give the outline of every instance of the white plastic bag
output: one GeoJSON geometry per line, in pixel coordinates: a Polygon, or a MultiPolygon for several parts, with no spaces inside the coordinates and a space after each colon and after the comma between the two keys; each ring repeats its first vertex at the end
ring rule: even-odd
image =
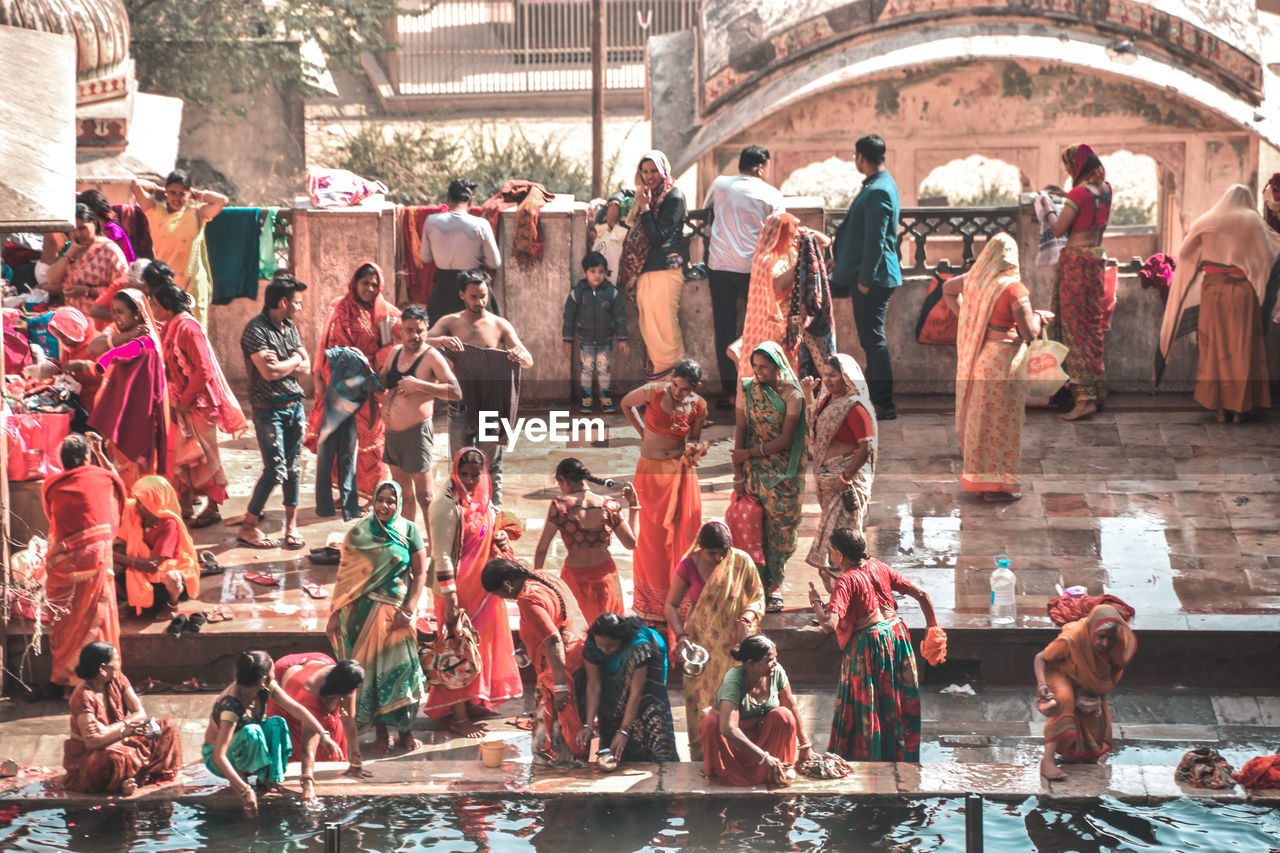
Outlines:
{"type": "Polygon", "coordinates": [[[1040,193],[1036,198],[1034,205],[1035,214],[1040,224],[1039,245],[1036,261],[1037,265],[1044,266],[1053,266],[1058,263],[1060,252],[1067,243],[1067,237],[1055,237],[1048,220],[1048,213],[1060,214],[1062,207],[1061,203],[1055,203],[1046,193],[1040,193]]]}
{"type": "Polygon", "coordinates": [[[376,194],[386,194],[389,188],[377,181],[370,181],[346,170],[311,167],[308,171],[307,191],[313,205],[318,208],[336,208],[352,206],[376,194]]]}

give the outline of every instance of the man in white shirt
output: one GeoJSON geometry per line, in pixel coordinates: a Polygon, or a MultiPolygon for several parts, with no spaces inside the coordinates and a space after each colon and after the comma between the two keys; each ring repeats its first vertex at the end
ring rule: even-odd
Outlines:
{"type": "MultiPolygon", "coordinates": [[[[453,179],[449,184],[447,196],[448,211],[427,216],[423,226],[420,254],[421,261],[436,265],[432,291],[427,306],[430,321],[434,323],[444,316],[462,311],[464,307],[458,291],[458,279],[463,272],[481,267],[494,271],[502,264],[493,231],[487,220],[469,213],[476,183],[468,179],[453,179]]],[[[502,316],[491,293],[488,308],[490,313],[502,316]]]]}
{"type": "Polygon", "coordinates": [[[756,243],[765,220],[772,212],[784,210],[783,197],[780,191],[765,181],[771,155],[764,147],[753,145],[743,149],[739,158],[739,174],[717,177],[708,191],[702,207],[714,209],[707,263],[713,312],[715,347],[724,397],[716,403],[718,409],[727,410],[732,408],[737,382],[736,362],[725,353],[728,345],[742,335],[743,327],[738,318],[738,300],[747,298],[756,243]]]}

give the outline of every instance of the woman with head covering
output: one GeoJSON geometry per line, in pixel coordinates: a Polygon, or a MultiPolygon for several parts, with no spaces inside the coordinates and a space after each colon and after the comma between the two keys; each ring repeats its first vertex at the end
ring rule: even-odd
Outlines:
{"type": "Polygon", "coordinates": [[[737,354],[739,376],[749,376],[751,355],[759,344],[768,341],[783,343],[788,358],[797,372],[803,363],[807,373],[831,354],[835,347],[831,321],[831,298],[824,265],[820,263],[821,252],[830,242],[829,238],[802,226],[794,215],[783,211],[769,215],[763,224],[753,259],[742,338],[728,349],[737,354]]]}
{"type": "Polygon", "coordinates": [[[178,605],[184,594],[191,599],[198,598],[200,577],[198,556],[192,539],[183,521],[177,494],[167,480],[158,475],[147,475],[136,481],[125,507],[115,557],[116,566],[123,571],[128,602],[138,614],[177,616],[178,605]]]}
{"type": "Polygon", "coordinates": [[[179,489],[184,518],[191,518],[195,495],[204,495],[207,500],[202,512],[189,522],[192,528],[205,527],[221,520],[219,506],[227,500],[226,483],[218,441],[218,429],[237,439],[246,432],[248,425],[240,406],[223,373],[203,328],[190,312],[190,295],[173,284],[152,290],[150,301],[154,314],[163,325],[162,349],[175,439],[174,483],[179,489]]]}
{"type": "Polygon", "coordinates": [[[79,309],[88,316],[94,316],[93,308],[96,304],[106,309],[94,318],[99,320],[99,328],[105,322],[112,294],[128,282],[128,263],[123,252],[111,239],[103,234],[101,224],[92,210],[87,205],[77,204],[75,213],[76,223],[68,248],[48,269],[48,284],[51,292],[63,294],[65,305],[79,309]]]}
{"type": "Polygon", "coordinates": [[[70,736],[64,744],[63,765],[67,773],[62,786],[69,790],[90,793],[116,793],[130,797],[142,786],[172,781],[182,766],[181,745],[177,732],[169,720],[148,717],[139,698],[121,669],[120,654],[114,646],[106,642],[92,642],[81,650],[76,670],[80,683],[70,695],[70,736]]]}
{"type": "Polygon", "coordinates": [[[1067,776],[1054,762],[1055,753],[1070,763],[1095,763],[1113,748],[1110,716],[1105,696],[1116,686],[1136,652],[1136,636],[1112,605],[1098,605],[1083,619],[1063,626],[1060,635],[1035,657],[1034,666],[1037,683],[1038,709],[1048,717],[1044,732],[1045,750],[1041,765],[1041,775],[1048,780],[1062,780],[1067,776]]]}
{"type": "Polygon", "coordinates": [[[700,674],[685,678],[683,687],[686,711],[689,740],[692,761],[702,760],[703,748],[697,724],[704,710],[711,706],[724,674],[733,665],[729,652],[758,630],[765,608],[765,595],[759,572],[750,555],[733,547],[729,528],[720,522],[709,522],[701,527],[696,539],[676,568],[666,603],[667,624],[677,643],[675,650],[678,657],[697,645],[709,654],[700,674]]]}
{"type": "Polygon", "coordinates": [[[630,230],[625,240],[617,277],[619,286],[635,293],[639,314],[640,331],[647,351],[647,379],[664,378],[685,355],[679,320],[680,298],[683,286],[683,229],[687,208],[685,198],[675,183],[667,157],[661,151],[651,150],[641,157],[635,177],[637,193],[626,222],[630,230]]]}
{"type": "Polygon", "coordinates": [[[54,310],[48,325],[49,331],[59,343],[56,363],[81,386],[77,397],[86,416],[91,415],[102,378],[91,357],[89,351],[91,321],[78,309],[66,305],[54,310]]]}
{"type": "Polygon", "coordinates": [[[489,475],[483,452],[474,447],[463,447],[455,454],[448,486],[430,505],[431,581],[438,629],[451,629],[458,621],[458,609],[464,610],[479,638],[481,665],[479,676],[465,686],[454,688],[431,684],[425,711],[440,726],[466,738],[483,738],[486,729],[472,718],[494,716],[497,704],[522,695],[521,675],[513,657],[514,646],[506,610],[501,601],[483,587],[482,572],[489,559],[514,556],[508,540],[519,536],[519,528],[507,513],[499,516],[492,507],[489,475]]]}
{"type": "Polygon", "coordinates": [[[136,260],[136,255],[128,235],[116,220],[116,216],[109,201],[101,191],[96,189],[90,189],[79,193],[76,198],[77,204],[84,204],[92,210],[100,225],[103,234],[114,242],[121,250],[127,262],[131,264],[136,260]]]}
{"type": "Polygon", "coordinates": [[[918,601],[929,629],[937,625],[929,594],[883,562],[868,555],[864,536],[851,528],[837,528],[828,539],[832,569],[821,569],[822,582],[832,597],[825,606],[816,587],[810,582],[810,603],[823,631],[836,634],[845,659],[838,687],[828,750],[848,760],[919,762],[921,724],[918,674],[908,629],[898,613],[894,593],[907,594],[918,601]]]}
{"type": "Polygon", "coordinates": [[[103,436],[110,454],[125,485],[130,487],[140,477],[154,473],[168,475],[172,468],[169,450],[169,410],[167,384],[156,323],[145,296],[139,290],[124,288],[112,298],[112,323],[89,343],[89,355],[97,359],[96,368],[104,376],[88,426],[103,436]]]}
{"type": "Polygon", "coordinates": [[[402,496],[398,484],[388,480],[376,487],[372,511],[351,527],[344,539],[326,632],[338,659],[354,659],[365,669],[355,706],[355,725],[362,732],[376,725],[375,754],[386,754],[390,748],[389,725],[397,729],[400,746],[410,752],[419,746],[411,731],[424,696],[425,680],[417,651],[416,617],[426,578],[425,542],[418,526],[401,517],[402,496]]]}
{"type": "Polygon", "coordinates": [[[962,487],[971,492],[980,493],[989,501],[1013,501],[1021,497],[1022,436],[1027,390],[1026,345],[1037,337],[1048,312],[1036,312],[1031,306],[1028,291],[1021,281],[1016,243],[1008,234],[994,234],[969,272],[946,281],[943,295],[952,311],[958,315],[956,392],[956,426],[963,453],[962,487]]]}
{"type": "Polygon", "coordinates": [[[188,172],[176,169],[166,177],[163,187],[138,178],[132,182],[131,190],[148,223],[156,260],[165,262],[174,272],[177,285],[189,293],[193,299],[192,313],[202,325],[207,325],[209,306],[212,293],[212,277],[205,238],[205,225],[220,213],[228,201],[227,197],[213,191],[194,189],[188,172]]]}
{"type": "Polygon", "coordinates": [[[1220,423],[1230,417],[1236,422],[1256,407],[1270,406],[1269,378],[1261,307],[1278,249],[1268,236],[1266,224],[1254,209],[1252,193],[1244,185],[1232,185],[1214,207],[1195,221],[1177,253],[1178,261],[1165,310],[1156,362],[1156,379],[1160,378],[1175,338],[1191,331],[1197,331],[1198,357],[1194,397],[1198,403],[1214,412],[1220,423]]]}
{"type": "Polygon", "coordinates": [[[1265,222],[1271,233],[1271,238],[1274,246],[1280,239],[1280,172],[1275,172],[1263,187],[1262,195],[1263,203],[1262,213],[1265,222]]]}
{"type": "Polygon", "coordinates": [[[749,786],[767,784],[773,787],[786,787],[794,776],[794,765],[810,756],[811,746],[784,669],[778,662],[776,645],[764,635],[754,635],[729,653],[739,663],[726,671],[716,693],[714,706],[707,709],[700,719],[701,739],[705,747],[704,774],[728,786],[749,786]]]}
{"type": "MultiPolygon", "coordinates": [[[[332,347],[349,347],[362,353],[375,373],[394,346],[401,312],[384,297],[384,275],[376,263],[365,261],[355,269],[345,294],[333,302],[318,340],[314,375],[316,382],[315,399],[309,419],[305,446],[313,452],[317,452],[325,406],[325,388],[329,380],[329,364],[326,353],[332,347]]],[[[361,500],[370,501],[375,486],[391,477],[389,468],[382,458],[386,427],[378,411],[378,403],[375,398],[355,411],[358,449],[356,461],[356,488],[361,500]]],[[[317,471],[318,488],[326,488],[330,480],[328,473],[317,471]]]]}
{"type": "Polygon", "coordinates": [[[1052,303],[1056,318],[1050,335],[1070,347],[1063,367],[1069,376],[1074,408],[1060,417],[1066,420],[1075,420],[1093,415],[1105,398],[1104,334],[1105,330],[1105,274],[1106,256],[1101,245],[1111,210],[1112,190],[1100,160],[1091,147],[1085,144],[1069,146],[1063,153],[1063,162],[1073,181],[1060,213],[1049,212],[1047,220],[1056,237],[1068,236],[1068,244],[1061,251],[1057,268],[1058,280],[1052,303]]]}
{"type": "Polygon", "coordinates": [[[800,495],[804,477],[805,403],[798,379],[780,344],[771,341],[760,344],[751,354],[751,363],[755,378],[741,379],[742,391],[736,402],[735,448],[732,453],[735,497],[750,495],[759,502],[763,510],[762,534],[765,564],[761,569],[767,591],[769,612],[779,612],[783,606],[781,591],[787,562],[797,546],[801,507],[800,495]]]}
{"type": "Polygon", "coordinates": [[[575,694],[575,675],[582,667],[586,624],[567,585],[560,579],[545,573],[531,570],[512,559],[501,557],[489,561],[482,570],[482,584],[485,592],[517,605],[520,619],[519,634],[526,653],[532,661],[536,682],[533,740],[533,758],[540,763],[574,763],[585,760],[589,739],[580,738],[583,727],[575,694]]]}
{"type": "Polygon", "coordinates": [[[812,413],[808,444],[809,457],[817,464],[815,483],[820,509],[819,527],[806,561],[815,568],[824,569],[828,563],[826,542],[832,531],[839,527],[849,527],[861,532],[865,523],[875,470],[877,451],[877,422],[866,381],[860,368],[851,356],[840,354],[829,357],[823,365],[821,383],[826,393],[819,399],[815,396],[820,380],[808,376],[802,382],[807,408],[812,413]]]}
{"type": "Polygon", "coordinates": [[[646,626],[638,617],[624,617],[617,613],[603,613],[592,622],[583,650],[585,686],[580,692],[585,704],[584,726],[579,736],[583,750],[587,748],[592,737],[598,737],[601,750],[608,748],[619,761],[669,762],[677,760],[672,710],[667,689],[667,645],[662,633],[646,626]]]}

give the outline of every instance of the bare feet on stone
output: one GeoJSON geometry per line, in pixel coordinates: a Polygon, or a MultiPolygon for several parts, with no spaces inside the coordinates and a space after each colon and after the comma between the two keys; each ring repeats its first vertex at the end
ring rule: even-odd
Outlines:
{"type": "Polygon", "coordinates": [[[1058,781],[1065,780],[1068,776],[1057,766],[1052,753],[1046,753],[1040,765],[1040,773],[1046,780],[1053,781],[1058,781]]]}
{"type": "Polygon", "coordinates": [[[1098,406],[1092,401],[1087,400],[1076,403],[1070,411],[1059,415],[1059,418],[1065,421],[1077,421],[1091,416],[1098,411],[1098,406]]]}
{"type": "Polygon", "coordinates": [[[482,706],[474,705],[469,705],[467,709],[470,717],[481,719],[490,719],[498,717],[502,715],[496,710],[482,706]]]}
{"type": "Polygon", "coordinates": [[[448,730],[462,737],[470,739],[479,739],[485,737],[486,731],[484,726],[476,723],[466,717],[459,719],[455,717],[450,719],[447,725],[448,730]]]}
{"type": "Polygon", "coordinates": [[[374,742],[369,749],[373,754],[382,755],[389,754],[391,746],[389,733],[384,725],[377,725],[374,742]]]}
{"type": "Polygon", "coordinates": [[[411,731],[407,731],[400,733],[398,741],[401,748],[409,752],[411,752],[419,748],[421,744],[415,737],[411,731]]]}

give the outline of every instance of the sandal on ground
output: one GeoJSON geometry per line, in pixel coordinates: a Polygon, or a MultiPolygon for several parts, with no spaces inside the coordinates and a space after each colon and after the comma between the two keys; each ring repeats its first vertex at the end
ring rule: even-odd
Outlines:
{"type": "Polygon", "coordinates": [[[273,538],[266,537],[256,541],[247,540],[242,536],[237,536],[236,542],[237,546],[242,547],[261,550],[266,550],[280,547],[280,541],[273,538]]]}
{"type": "Polygon", "coordinates": [[[506,724],[521,730],[532,731],[534,723],[532,715],[529,715],[524,715],[506,720],[506,724]]]}
{"type": "Polygon", "coordinates": [[[202,512],[194,518],[188,523],[188,527],[192,529],[197,529],[211,526],[223,520],[219,511],[215,510],[211,513],[206,510],[202,512]]]}
{"type": "Polygon", "coordinates": [[[168,683],[150,677],[146,677],[140,682],[133,683],[133,687],[135,692],[140,695],[145,695],[170,690],[172,686],[168,683]]]}
{"type": "Polygon", "coordinates": [[[234,614],[229,610],[223,606],[219,606],[204,613],[206,624],[216,624],[222,622],[234,620],[234,614]]]}
{"type": "Polygon", "coordinates": [[[773,613],[782,612],[785,606],[783,598],[779,591],[769,592],[766,598],[766,612],[773,613]]]}
{"type": "Polygon", "coordinates": [[[329,594],[321,585],[314,583],[304,583],[301,587],[304,592],[312,599],[321,600],[327,598],[329,594]]]}
{"type": "Polygon", "coordinates": [[[340,550],[329,545],[311,549],[307,559],[314,565],[337,565],[340,561],[340,550]]]}
{"type": "Polygon", "coordinates": [[[199,633],[207,621],[207,617],[202,613],[194,613],[187,617],[186,631],[193,633],[199,633]]]}
{"type": "Polygon", "coordinates": [[[213,554],[208,551],[202,551],[199,556],[200,572],[200,577],[207,577],[221,574],[226,570],[217,561],[213,554]]]}
{"type": "Polygon", "coordinates": [[[210,692],[215,689],[211,684],[196,678],[191,678],[173,686],[174,691],[180,693],[203,693],[210,692]]]}
{"type": "Polygon", "coordinates": [[[188,617],[182,614],[178,614],[172,618],[166,630],[167,633],[176,638],[181,636],[188,626],[188,617]]]}
{"type": "Polygon", "coordinates": [[[265,586],[277,586],[280,582],[279,576],[269,573],[248,573],[244,575],[244,579],[255,584],[265,586]]]}
{"type": "Polygon", "coordinates": [[[295,533],[285,536],[285,548],[289,550],[300,550],[306,546],[305,539],[300,535],[295,533]]]}

